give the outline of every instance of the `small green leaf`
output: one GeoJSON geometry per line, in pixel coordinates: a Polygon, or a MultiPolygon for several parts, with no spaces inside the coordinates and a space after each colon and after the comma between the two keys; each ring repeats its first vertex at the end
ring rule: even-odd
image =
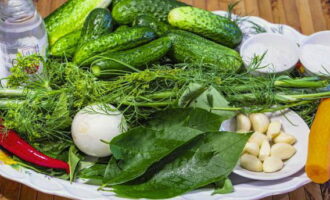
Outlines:
{"type": "Polygon", "coordinates": [[[74,181],[75,175],[77,170],[76,170],[78,167],[78,165],[81,159],[78,153],[78,152],[77,148],[73,145],[72,145],[69,150],[69,161],[68,161],[70,168],[70,182],[74,181]]]}
{"type": "Polygon", "coordinates": [[[188,88],[184,91],[182,95],[179,99],[178,104],[179,106],[184,108],[187,107],[197,98],[206,90],[207,90],[207,88],[202,86],[202,85],[196,83],[192,83],[190,84],[189,84],[188,88]]]}
{"type": "Polygon", "coordinates": [[[215,183],[216,187],[216,188],[212,194],[212,195],[219,194],[226,194],[234,192],[234,188],[230,179],[228,178],[225,179],[215,183]]]}
{"type": "Polygon", "coordinates": [[[208,111],[218,115],[219,116],[223,118],[227,118],[228,119],[234,117],[236,114],[236,112],[231,111],[211,110],[215,107],[220,107],[224,108],[229,107],[229,103],[223,96],[220,92],[213,87],[210,87],[206,90],[189,105],[189,107],[200,108],[208,111]]]}

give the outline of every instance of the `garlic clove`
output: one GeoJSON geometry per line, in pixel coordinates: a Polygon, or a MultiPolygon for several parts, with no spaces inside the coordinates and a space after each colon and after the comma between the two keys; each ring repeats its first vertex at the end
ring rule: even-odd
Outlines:
{"type": "Polygon", "coordinates": [[[252,124],[253,130],[262,133],[266,133],[267,130],[270,123],[269,119],[265,114],[261,113],[254,113],[249,116],[249,118],[252,124]]]}
{"type": "Polygon", "coordinates": [[[271,148],[270,144],[268,140],[264,140],[261,146],[259,154],[259,158],[262,162],[263,161],[268,157],[270,156],[271,148]]]}
{"type": "Polygon", "coordinates": [[[248,132],[250,131],[252,126],[251,123],[250,118],[243,114],[239,114],[238,116],[237,114],[236,121],[236,131],[242,133],[248,132]]]}
{"type": "Polygon", "coordinates": [[[256,132],[252,134],[248,142],[255,143],[259,145],[260,147],[261,145],[262,144],[264,140],[268,140],[266,136],[263,134],[259,132],[256,132]]]}
{"type": "Polygon", "coordinates": [[[257,156],[258,156],[259,152],[259,145],[256,143],[254,143],[248,142],[245,147],[243,151],[244,152],[245,152],[252,155],[257,156]]]}
{"type": "Polygon", "coordinates": [[[284,165],[283,161],[279,158],[275,156],[273,156],[269,157],[265,158],[265,159],[263,163],[263,171],[267,173],[270,173],[278,171],[282,169],[284,165]]]}
{"type": "Polygon", "coordinates": [[[274,156],[279,158],[283,160],[286,160],[290,158],[296,153],[296,149],[291,145],[286,143],[275,143],[271,148],[271,156],[274,156]]]}
{"type": "Polygon", "coordinates": [[[240,165],[241,167],[250,171],[258,172],[262,172],[263,168],[262,163],[257,157],[249,154],[243,154],[240,159],[240,165]]]}
{"type": "Polygon", "coordinates": [[[273,143],[285,143],[293,145],[295,142],[296,144],[296,138],[292,135],[288,134],[284,132],[282,132],[276,137],[275,137],[273,141],[275,142],[273,143]]]}
{"type": "Polygon", "coordinates": [[[271,122],[269,125],[267,132],[267,137],[271,140],[280,134],[282,125],[281,124],[279,121],[273,121],[275,122],[271,122]]]}

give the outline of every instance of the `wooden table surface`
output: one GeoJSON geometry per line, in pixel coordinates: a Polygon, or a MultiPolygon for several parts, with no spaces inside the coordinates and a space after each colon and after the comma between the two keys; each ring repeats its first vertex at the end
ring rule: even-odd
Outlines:
{"type": "MultiPolygon", "coordinates": [[[[269,21],[277,23],[287,24],[295,28],[305,34],[311,34],[315,32],[330,29],[330,0],[241,0],[240,3],[235,10],[235,13],[242,15],[249,15],[260,16],[269,21]]],[[[65,200],[65,198],[48,195],[29,188],[29,187],[10,181],[0,177],[0,200],[65,200]]],[[[288,194],[275,196],[264,199],[265,200],[313,200],[330,199],[327,195],[327,191],[323,191],[323,199],[320,186],[316,184],[310,184],[306,186],[288,194]]],[[[185,2],[192,5],[209,10],[226,10],[227,4],[231,0],[182,0],[185,2]]],[[[34,0],[40,13],[44,16],[46,16],[56,8],[66,1],[64,0],[34,0]]]]}

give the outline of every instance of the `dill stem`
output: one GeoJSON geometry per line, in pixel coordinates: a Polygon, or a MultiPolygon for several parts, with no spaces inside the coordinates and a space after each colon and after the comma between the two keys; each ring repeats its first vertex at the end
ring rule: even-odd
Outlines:
{"type": "Polygon", "coordinates": [[[210,110],[214,110],[227,111],[239,111],[243,110],[243,108],[235,107],[214,107],[210,110]]]}
{"type": "Polygon", "coordinates": [[[27,93],[27,91],[22,89],[11,89],[1,88],[0,91],[0,97],[14,98],[15,97],[25,97],[27,93]]]}
{"type": "Polygon", "coordinates": [[[175,101],[165,101],[161,102],[121,102],[122,105],[132,106],[141,107],[163,107],[175,104],[175,101]]]}
{"type": "Polygon", "coordinates": [[[299,106],[307,104],[312,103],[312,101],[299,101],[301,102],[297,102],[290,104],[279,106],[274,107],[272,108],[260,110],[257,112],[263,112],[261,113],[269,112],[273,112],[281,110],[284,110],[288,108],[299,106]]]}
{"type": "Polygon", "coordinates": [[[325,87],[328,85],[328,81],[324,80],[323,81],[319,81],[313,80],[315,81],[307,80],[305,81],[301,79],[296,80],[292,79],[294,80],[277,80],[274,82],[274,86],[281,87],[298,88],[318,88],[325,87]]]}
{"type": "Polygon", "coordinates": [[[17,107],[17,105],[24,103],[24,100],[20,100],[4,99],[0,99],[0,109],[13,109],[17,107]]]}
{"type": "Polygon", "coordinates": [[[167,98],[174,97],[178,94],[177,93],[172,91],[162,91],[164,92],[160,92],[152,94],[146,96],[146,98],[153,99],[163,99],[167,98]]]}
{"type": "Polygon", "coordinates": [[[329,98],[330,96],[330,92],[322,92],[320,93],[307,94],[291,95],[276,95],[278,100],[286,102],[291,102],[305,100],[311,100],[323,98],[329,98]]]}

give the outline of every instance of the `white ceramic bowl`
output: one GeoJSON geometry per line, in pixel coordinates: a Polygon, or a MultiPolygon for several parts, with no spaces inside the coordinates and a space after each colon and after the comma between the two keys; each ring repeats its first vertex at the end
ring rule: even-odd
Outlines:
{"type": "MultiPolygon", "coordinates": [[[[276,180],[288,177],[296,173],[302,169],[305,165],[307,158],[307,152],[309,131],[310,131],[308,126],[300,116],[296,113],[290,110],[285,111],[272,113],[267,113],[267,116],[273,121],[280,121],[282,124],[282,129],[285,132],[295,136],[297,141],[294,145],[297,151],[293,157],[288,160],[284,162],[284,168],[277,172],[272,173],[256,172],[249,171],[245,169],[241,168],[238,163],[234,170],[234,173],[246,178],[257,180],[276,180]]],[[[233,119],[225,121],[221,126],[221,130],[230,131],[235,131],[236,127],[235,128],[236,121],[235,117],[233,119]]]]}
{"type": "Polygon", "coordinates": [[[291,72],[299,61],[299,48],[297,42],[285,36],[278,33],[261,33],[263,34],[258,34],[251,37],[244,42],[241,47],[240,52],[246,67],[250,67],[249,66],[254,56],[261,56],[266,53],[265,57],[265,61],[267,65],[266,67],[262,66],[263,68],[256,69],[256,73],[263,74],[284,73],[291,72]],[[275,64],[267,61],[267,57],[271,57],[271,58],[280,62],[281,63],[275,64]],[[267,49],[267,52],[262,49],[267,49]]]}
{"type": "MultiPolygon", "coordinates": [[[[328,46],[329,49],[330,47],[330,31],[323,31],[314,34],[308,37],[302,42],[300,50],[300,60],[304,67],[308,75],[326,76],[329,77],[330,75],[330,69],[326,69],[320,68],[314,66],[314,63],[319,63],[323,56],[325,59],[329,59],[329,55],[324,55],[326,56],[317,53],[317,52],[315,56],[303,54],[304,48],[308,48],[307,44],[308,45],[323,45],[328,46]]],[[[323,50],[319,50],[317,51],[322,51],[323,50]]],[[[309,52],[312,53],[314,52],[309,52]]],[[[322,65],[321,63],[320,66],[322,65]]]]}

